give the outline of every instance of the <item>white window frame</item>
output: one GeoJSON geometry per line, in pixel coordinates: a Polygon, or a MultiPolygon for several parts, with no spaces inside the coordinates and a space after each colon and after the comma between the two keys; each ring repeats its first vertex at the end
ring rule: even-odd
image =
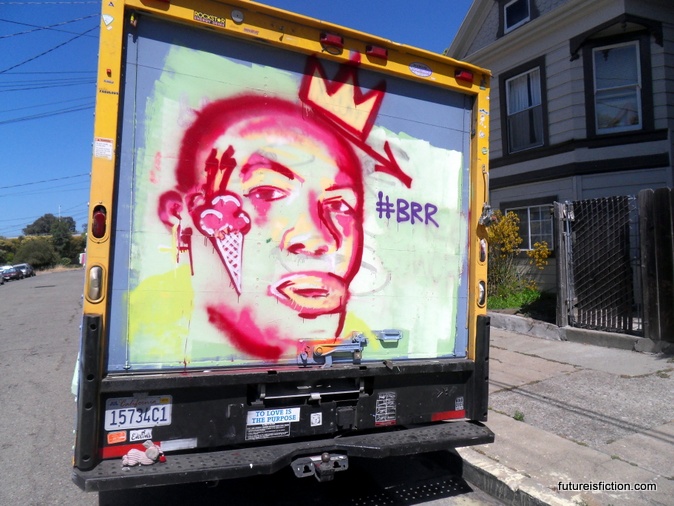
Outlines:
{"type": "Polygon", "coordinates": [[[597,135],[610,134],[643,129],[644,118],[643,118],[641,62],[639,41],[628,41],[628,42],[597,47],[592,49],[593,89],[595,131],[597,135]],[[598,78],[596,64],[596,54],[616,48],[627,47],[634,46],[636,58],[636,83],[623,84],[611,87],[598,88],[598,78]],[[634,88],[634,102],[638,119],[637,123],[625,125],[618,125],[614,127],[600,126],[600,111],[599,96],[603,93],[619,93],[622,91],[628,91],[634,88]]]}
{"type": "MultiPolygon", "coordinates": [[[[543,146],[545,143],[545,135],[543,111],[543,95],[541,73],[541,69],[537,66],[505,80],[506,104],[506,119],[508,142],[508,153],[514,153],[543,146]],[[515,129],[512,122],[516,114],[540,114],[540,131],[536,132],[540,138],[539,142],[530,143],[523,147],[515,147],[515,129]],[[519,79],[527,75],[527,81],[526,100],[515,111],[512,103],[518,99],[511,97],[511,88],[510,83],[519,79]],[[531,86],[535,75],[536,75],[537,89],[531,86]]],[[[534,130],[536,125],[531,125],[534,130]]]]}
{"type": "Polygon", "coordinates": [[[553,217],[550,211],[551,204],[544,204],[542,205],[518,206],[505,209],[506,213],[513,211],[520,217],[520,236],[523,240],[518,248],[523,251],[533,250],[534,243],[545,241],[550,251],[554,251],[554,226],[553,217]],[[536,234],[532,234],[532,223],[549,223],[549,233],[540,232],[536,234]],[[532,212],[533,208],[539,210],[539,214],[542,218],[532,220],[532,212]],[[525,234],[523,231],[521,214],[525,213],[527,220],[525,234]]]}
{"type": "Polygon", "coordinates": [[[530,0],[512,0],[505,4],[503,8],[503,18],[504,34],[509,32],[517,28],[530,21],[531,17],[531,11],[530,0]],[[520,2],[526,3],[527,13],[526,17],[511,26],[508,25],[508,8],[520,2]]]}

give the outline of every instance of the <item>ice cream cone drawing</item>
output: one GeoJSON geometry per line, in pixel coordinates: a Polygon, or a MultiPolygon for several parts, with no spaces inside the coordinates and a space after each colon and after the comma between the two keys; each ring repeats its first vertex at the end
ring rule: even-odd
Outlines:
{"type": "Polygon", "coordinates": [[[250,218],[241,208],[241,203],[236,195],[228,192],[212,197],[210,203],[195,210],[195,222],[199,230],[208,237],[216,249],[223,263],[238,294],[241,294],[242,278],[241,272],[242,268],[242,255],[244,235],[250,230],[250,218]]]}
{"type": "Polygon", "coordinates": [[[217,235],[216,240],[220,255],[224,262],[230,276],[238,293],[241,294],[241,265],[243,241],[243,234],[240,232],[233,231],[231,232],[217,235]]]}

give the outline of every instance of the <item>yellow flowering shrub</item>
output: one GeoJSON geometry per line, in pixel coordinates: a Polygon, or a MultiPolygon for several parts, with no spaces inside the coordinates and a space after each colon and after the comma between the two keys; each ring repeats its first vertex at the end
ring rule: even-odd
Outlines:
{"type": "MultiPolygon", "coordinates": [[[[488,284],[488,296],[501,296],[525,289],[536,290],[536,284],[534,280],[524,277],[518,271],[516,261],[517,256],[521,251],[520,246],[522,242],[519,231],[519,217],[513,212],[503,213],[499,210],[495,210],[492,225],[487,228],[489,245],[488,284]]],[[[547,264],[551,252],[546,241],[535,243],[533,249],[527,251],[530,261],[530,265],[535,265],[539,269],[543,269],[547,264]]]]}

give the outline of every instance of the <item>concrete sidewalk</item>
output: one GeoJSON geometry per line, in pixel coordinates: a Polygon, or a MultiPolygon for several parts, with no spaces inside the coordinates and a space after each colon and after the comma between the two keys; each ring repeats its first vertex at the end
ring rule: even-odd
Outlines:
{"type": "Polygon", "coordinates": [[[508,504],[595,505],[674,505],[674,358],[670,355],[640,353],[599,340],[603,346],[560,340],[558,336],[538,332],[538,337],[499,328],[529,323],[511,320],[504,325],[501,317],[492,319],[490,366],[490,408],[488,426],[497,436],[494,444],[463,448],[459,452],[465,463],[464,478],[508,504]],[[643,484],[655,485],[656,490],[633,490],[643,484]],[[578,490],[585,484],[597,490],[578,490]]]}

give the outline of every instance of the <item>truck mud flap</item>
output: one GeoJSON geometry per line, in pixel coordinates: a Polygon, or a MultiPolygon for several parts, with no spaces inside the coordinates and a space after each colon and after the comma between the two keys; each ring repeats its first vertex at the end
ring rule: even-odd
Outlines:
{"type": "Polygon", "coordinates": [[[477,422],[453,421],[389,431],[277,445],[185,454],[166,455],[166,462],[124,469],[121,464],[121,459],[105,460],[89,471],[73,470],[73,481],[85,491],[106,491],[197,482],[206,482],[260,475],[272,474],[291,464],[295,459],[306,456],[319,455],[325,452],[344,455],[348,457],[379,458],[408,455],[443,450],[458,447],[492,443],[495,435],[485,426],[477,422]]]}

